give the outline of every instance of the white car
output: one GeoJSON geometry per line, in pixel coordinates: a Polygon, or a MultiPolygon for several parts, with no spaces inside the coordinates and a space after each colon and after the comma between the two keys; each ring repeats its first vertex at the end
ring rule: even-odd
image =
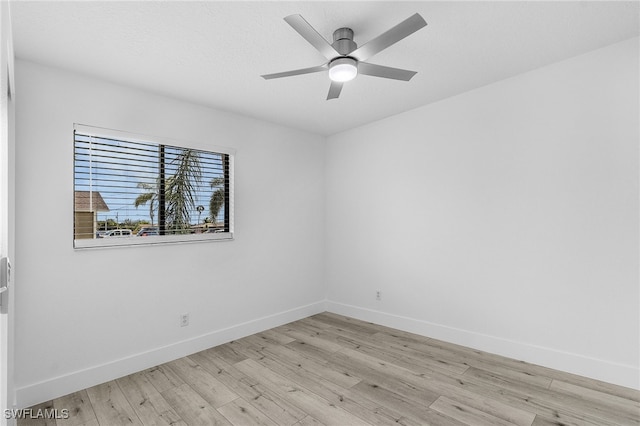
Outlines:
{"type": "Polygon", "coordinates": [[[105,238],[120,237],[132,237],[132,231],[129,229],[114,229],[116,230],[111,230],[105,233],[103,237],[105,238]]]}

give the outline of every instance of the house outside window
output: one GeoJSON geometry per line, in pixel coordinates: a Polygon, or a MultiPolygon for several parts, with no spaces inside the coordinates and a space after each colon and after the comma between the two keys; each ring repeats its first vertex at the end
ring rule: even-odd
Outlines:
{"type": "Polygon", "coordinates": [[[98,212],[109,212],[109,209],[99,191],[74,191],[74,239],[89,239],[96,238],[97,226],[97,217],[98,212]]]}

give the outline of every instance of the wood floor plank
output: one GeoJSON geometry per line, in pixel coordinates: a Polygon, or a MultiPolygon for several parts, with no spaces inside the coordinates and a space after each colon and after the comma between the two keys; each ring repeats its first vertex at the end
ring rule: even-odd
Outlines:
{"type": "Polygon", "coordinates": [[[417,425],[421,423],[410,420],[400,413],[390,408],[381,405],[362,397],[359,393],[353,392],[348,388],[343,387],[320,376],[301,369],[294,363],[288,362],[279,357],[272,358],[268,353],[265,357],[255,361],[267,368],[285,377],[305,389],[326,400],[331,404],[353,414],[372,425],[417,425]]]}
{"type": "Polygon", "coordinates": [[[331,353],[342,349],[342,346],[336,343],[317,337],[315,333],[304,330],[305,331],[301,331],[300,328],[295,328],[291,327],[282,331],[286,335],[296,339],[296,340],[313,346],[331,353]]]}
{"type": "Polygon", "coordinates": [[[537,365],[518,360],[512,359],[433,339],[394,329],[379,332],[390,338],[408,345],[412,347],[449,357],[453,360],[488,370],[501,370],[504,374],[509,371],[518,373],[518,379],[540,386],[540,381],[546,381],[550,386],[551,380],[556,379],[569,383],[618,396],[635,401],[640,401],[640,394],[637,390],[615,385],[608,383],[537,365]]]}
{"type": "MultiPolygon", "coordinates": [[[[469,392],[489,395],[498,401],[512,405],[517,408],[537,414],[541,414],[552,418],[558,416],[569,419],[581,419],[588,421],[600,420],[614,424],[627,424],[628,418],[613,412],[604,413],[600,410],[581,403],[565,395],[559,399],[544,389],[531,387],[517,388],[517,383],[491,376],[492,380],[476,380],[472,377],[466,377],[462,380],[453,376],[448,376],[437,373],[414,375],[404,369],[398,367],[348,349],[333,355],[332,362],[344,362],[343,353],[347,352],[356,358],[360,357],[360,362],[350,365],[360,375],[363,368],[369,368],[373,375],[376,368],[387,370],[388,377],[396,377],[407,383],[420,388],[425,387],[436,393],[441,393],[447,396],[455,395],[461,389],[465,389],[469,392]],[[560,401],[570,402],[568,405],[560,401]]],[[[406,393],[404,397],[410,397],[406,393]]],[[[401,391],[393,389],[397,392],[401,391]]]]}
{"type": "Polygon", "coordinates": [[[412,399],[419,402],[425,392],[430,394],[434,401],[441,395],[458,398],[465,403],[473,406],[493,408],[494,413],[508,407],[506,412],[510,419],[516,419],[523,424],[529,424],[534,414],[521,409],[511,407],[500,398],[494,399],[487,398],[485,390],[482,386],[464,381],[457,377],[438,373],[426,374],[414,374],[410,371],[381,361],[373,357],[352,351],[350,356],[341,351],[331,357],[331,363],[339,365],[348,370],[352,371],[372,383],[386,388],[408,399],[412,399]]]}
{"type": "Polygon", "coordinates": [[[248,383],[252,384],[259,383],[253,379],[241,372],[232,365],[235,363],[230,363],[226,358],[219,355],[219,352],[212,350],[217,348],[211,348],[206,350],[199,352],[193,355],[201,355],[211,360],[212,364],[213,362],[212,367],[218,368],[220,372],[227,372],[230,376],[235,377],[248,383]]]}
{"type": "Polygon", "coordinates": [[[449,394],[447,398],[456,402],[478,410],[513,424],[520,426],[528,426],[532,424],[536,416],[533,412],[528,411],[517,408],[489,397],[487,395],[470,392],[464,389],[459,389],[454,392],[449,394]]]}
{"type": "Polygon", "coordinates": [[[638,417],[638,413],[623,412],[612,406],[594,404],[581,397],[577,397],[568,393],[532,387],[528,386],[495,373],[477,369],[473,366],[465,375],[468,381],[472,377],[480,380],[475,383],[483,383],[492,385],[494,389],[498,388],[504,392],[508,390],[525,397],[525,401],[533,405],[537,408],[553,412],[562,412],[568,416],[596,422],[609,422],[618,425],[636,424],[638,417]]]}
{"type": "Polygon", "coordinates": [[[225,417],[235,426],[255,425],[258,426],[277,426],[277,424],[267,416],[250,404],[241,398],[239,398],[218,408],[218,411],[225,417]]]}
{"type": "Polygon", "coordinates": [[[108,425],[142,425],[135,412],[115,381],[111,381],[106,383],[88,388],[87,393],[97,419],[98,423],[108,425]]]}
{"type": "Polygon", "coordinates": [[[471,378],[465,378],[461,385],[461,389],[465,389],[468,393],[483,394],[498,401],[502,402],[512,407],[531,412],[548,419],[555,419],[559,424],[612,425],[619,425],[614,421],[604,421],[590,416],[582,412],[579,408],[565,402],[561,401],[556,402],[552,400],[541,400],[531,393],[519,391],[512,389],[505,389],[498,385],[475,380],[471,378]]]}
{"type": "Polygon", "coordinates": [[[408,399],[380,385],[371,382],[363,381],[356,385],[353,390],[378,403],[386,407],[394,409],[402,413],[403,416],[410,419],[414,422],[421,424],[430,424],[448,426],[460,426],[465,424],[429,408],[434,401],[430,398],[426,399],[421,403],[408,399]]]}
{"type": "MultiPolygon", "coordinates": [[[[371,424],[378,425],[394,424],[398,425],[420,425],[424,422],[407,417],[403,411],[398,411],[395,406],[385,405],[364,397],[362,393],[348,388],[344,388],[321,377],[297,370],[293,359],[286,364],[290,372],[281,372],[297,383],[334,404],[358,416],[371,424]]],[[[346,369],[336,363],[330,362],[331,367],[341,372],[346,369]]],[[[259,361],[269,367],[274,368],[268,357],[259,361]]],[[[415,398],[421,400],[425,395],[421,392],[417,392],[420,396],[415,398]]],[[[281,356],[275,362],[284,362],[281,356]]]]}
{"type": "Polygon", "coordinates": [[[484,360],[470,360],[468,363],[470,368],[477,368],[492,371],[502,376],[510,379],[533,387],[537,387],[545,389],[549,388],[553,379],[549,377],[543,376],[534,372],[529,371],[528,364],[521,364],[506,366],[494,361],[488,362],[484,360]]]}
{"type": "Polygon", "coordinates": [[[612,384],[537,365],[484,352],[447,342],[442,341],[387,327],[332,313],[327,312],[310,317],[324,322],[328,318],[335,318],[349,321],[359,325],[370,327],[387,336],[397,339],[403,344],[409,342],[420,345],[426,352],[434,351],[464,362],[471,361],[475,362],[484,361],[478,367],[490,370],[497,366],[510,369],[534,376],[544,377],[550,385],[551,379],[557,379],[564,382],[628,399],[634,401],[640,402],[640,394],[638,390],[612,384]]]}
{"type": "Polygon", "coordinates": [[[539,366],[534,366],[535,369],[545,372],[550,378],[585,388],[615,396],[635,402],[640,402],[640,391],[626,387],[616,385],[589,378],[584,377],[539,366]]]}
{"type": "Polygon", "coordinates": [[[98,423],[97,419],[82,424],[81,426],[101,426],[100,423],[98,423]]]}
{"type": "Polygon", "coordinates": [[[552,379],[528,370],[529,364],[513,360],[507,365],[495,355],[485,353],[467,348],[461,350],[459,346],[442,342],[435,343],[434,339],[417,340],[413,337],[409,338],[404,334],[400,336],[384,333],[377,333],[370,338],[377,342],[385,342],[393,347],[402,347],[408,354],[419,357],[422,352],[437,362],[444,360],[449,364],[467,368],[471,366],[493,370],[497,369],[501,370],[503,375],[537,386],[548,388],[552,379]]]}
{"type": "Polygon", "coordinates": [[[330,403],[323,398],[317,397],[310,392],[306,390],[280,375],[275,373],[251,359],[234,364],[240,370],[262,382],[266,386],[277,394],[287,398],[298,407],[323,423],[327,425],[367,425],[367,423],[357,417],[330,403]]]}
{"type": "MultiPolygon", "coordinates": [[[[467,364],[452,362],[447,357],[436,357],[432,356],[426,351],[419,351],[409,348],[405,345],[397,345],[375,337],[379,334],[365,334],[356,332],[356,331],[337,328],[332,325],[326,324],[322,327],[316,326],[309,327],[309,321],[315,321],[308,318],[298,322],[305,324],[305,327],[309,333],[313,333],[314,337],[326,340],[330,342],[379,357],[397,363],[402,363],[406,366],[411,366],[418,369],[440,370],[445,372],[462,373],[468,368],[467,364]]],[[[311,324],[319,323],[318,320],[311,324]]]]}
{"type": "Polygon", "coordinates": [[[129,402],[138,417],[144,425],[156,425],[160,426],[169,425],[186,425],[178,415],[152,384],[144,373],[140,372],[116,380],[122,392],[129,402]]]}
{"type": "MultiPolygon", "coordinates": [[[[457,373],[463,373],[469,366],[462,362],[453,362],[449,356],[435,356],[431,354],[424,347],[419,350],[410,348],[408,344],[402,344],[391,339],[386,339],[383,334],[375,330],[371,330],[372,334],[365,334],[357,331],[336,327],[332,325],[326,324],[318,335],[319,338],[322,335],[339,344],[344,344],[353,349],[375,349],[380,353],[398,359],[406,359],[408,363],[412,363],[422,365],[426,364],[438,370],[442,370],[457,373]]],[[[315,323],[321,323],[312,317],[300,321],[307,323],[312,320],[315,323]]]]}
{"type": "Polygon", "coordinates": [[[361,380],[361,378],[356,376],[353,371],[334,363],[330,362],[331,358],[334,354],[324,353],[318,351],[314,348],[301,342],[293,342],[283,346],[282,349],[286,349],[291,356],[292,362],[297,358],[301,360],[309,360],[331,369],[341,375],[352,379],[347,379],[345,380],[354,381],[361,380]]]}
{"type": "Polygon", "coordinates": [[[327,312],[309,317],[309,319],[343,329],[350,330],[366,335],[371,335],[376,333],[383,327],[386,331],[386,327],[348,317],[327,312]]]}
{"type": "Polygon", "coordinates": [[[334,352],[330,352],[312,345],[310,345],[303,341],[297,340],[287,344],[286,346],[296,350],[315,360],[320,363],[327,363],[329,358],[330,359],[334,352]]]}
{"type": "Polygon", "coordinates": [[[191,426],[212,426],[231,425],[231,423],[206,401],[194,390],[188,384],[184,384],[179,386],[168,389],[161,393],[161,394],[184,421],[191,426]]]}
{"type": "MultiPolygon", "coordinates": [[[[567,418],[563,416],[559,416],[552,419],[545,416],[540,415],[536,415],[536,417],[531,426],[603,426],[604,424],[600,423],[596,423],[585,420],[580,420],[573,418],[567,418]]],[[[605,426],[618,426],[613,424],[608,424],[605,426]]]]}
{"type": "MultiPolygon", "coordinates": [[[[340,333],[336,340],[341,344],[351,349],[368,354],[404,367],[416,372],[425,372],[438,371],[447,374],[462,374],[470,367],[466,364],[452,361],[443,356],[439,357],[433,355],[425,351],[420,351],[403,346],[393,344],[380,340],[376,340],[375,335],[369,337],[369,341],[355,336],[349,336],[345,333],[340,333]]],[[[331,330],[326,333],[339,333],[331,330]]]]}
{"type": "Polygon", "coordinates": [[[640,411],[640,402],[634,401],[614,395],[569,383],[554,379],[549,389],[552,391],[571,395],[589,401],[590,404],[602,405],[604,410],[608,408],[618,411],[624,412],[632,416],[637,416],[640,411]]]}
{"type": "Polygon", "coordinates": [[[261,395],[254,387],[258,382],[247,376],[225,361],[214,354],[207,351],[202,351],[187,357],[199,365],[211,374],[218,380],[234,392],[244,399],[250,400],[261,395]]]}
{"type": "Polygon", "coordinates": [[[232,391],[225,385],[198,364],[188,357],[184,357],[166,364],[166,368],[170,370],[178,376],[215,409],[230,402],[238,398],[238,395],[232,391]]]}
{"type": "Polygon", "coordinates": [[[65,409],[69,410],[69,418],[65,420],[64,425],[67,426],[77,426],[94,421],[98,422],[86,390],[82,390],[56,399],[53,401],[54,407],[59,410],[65,409]]]}
{"type": "Polygon", "coordinates": [[[209,351],[228,362],[230,364],[234,364],[248,358],[244,354],[238,353],[235,349],[235,342],[232,342],[209,349],[209,351]]]}
{"type": "Polygon", "coordinates": [[[297,423],[296,422],[296,426],[325,426],[325,425],[314,418],[310,416],[307,416],[301,420],[297,423]]]}
{"type": "Polygon", "coordinates": [[[274,342],[281,345],[285,345],[295,340],[294,338],[285,335],[272,330],[266,330],[266,331],[256,334],[257,337],[263,338],[271,342],[274,342]]]}
{"type": "Polygon", "coordinates": [[[403,369],[397,370],[397,366],[381,363],[381,368],[377,368],[376,359],[372,357],[362,358],[357,354],[350,357],[341,352],[334,355],[330,362],[357,374],[374,384],[385,387],[407,399],[417,401],[426,393],[431,394],[434,401],[440,394],[453,398],[462,403],[486,412],[516,424],[529,425],[534,417],[534,412],[514,407],[498,398],[494,399],[488,396],[485,388],[476,384],[463,381],[459,377],[443,375],[439,373],[426,374],[414,374],[403,369]]]}
{"type": "Polygon", "coordinates": [[[430,408],[459,421],[465,424],[480,426],[514,426],[514,423],[505,420],[491,415],[482,411],[450,399],[446,397],[440,396],[434,403],[430,405],[430,408]]]}
{"type": "Polygon", "coordinates": [[[249,377],[211,352],[205,351],[192,355],[189,357],[197,362],[208,371],[213,374],[241,397],[260,410],[273,420],[279,425],[290,426],[307,416],[307,413],[299,409],[286,400],[280,397],[267,389],[255,380],[249,377]]]}
{"type": "Polygon", "coordinates": [[[433,402],[441,395],[430,388],[432,384],[428,379],[421,375],[417,374],[398,366],[349,349],[344,349],[333,356],[331,360],[345,368],[356,372],[355,374],[372,384],[385,387],[400,395],[417,403],[433,402]]]}
{"type": "MultiPolygon", "coordinates": [[[[303,369],[299,369],[294,358],[290,358],[285,361],[284,357],[272,354],[268,348],[263,352],[268,356],[258,361],[268,367],[278,369],[271,362],[281,362],[290,371],[277,370],[298,384],[332,403],[357,416],[372,425],[423,425],[424,421],[416,421],[395,410],[384,406],[364,397],[358,392],[354,392],[349,389],[340,387],[340,385],[324,379],[323,374],[316,376],[312,373],[303,369]]],[[[326,368],[336,366],[328,362],[326,368]]],[[[351,382],[342,385],[352,386],[355,382],[351,382]]],[[[290,354],[297,354],[294,350],[290,354]]]]}
{"type": "MultiPolygon", "coordinates": [[[[284,361],[298,369],[302,370],[308,374],[319,376],[326,380],[333,382],[343,387],[348,388],[358,383],[361,379],[353,376],[346,372],[332,368],[325,363],[321,363],[309,357],[302,356],[297,352],[286,346],[282,345],[275,345],[255,340],[254,343],[265,343],[261,348],[261,352],[266,355],[271,355],[272,358],[284,361]]],[[[251,339],[246,341],[252,342],[251,339]]]]}
{"type": "Polygon", "coordinates": [[[184,384],[184,381],[178,376],[163,365],[161,365],[142,371],[146,376],[152,385],[161,393],[167,390],[184,384]]]}

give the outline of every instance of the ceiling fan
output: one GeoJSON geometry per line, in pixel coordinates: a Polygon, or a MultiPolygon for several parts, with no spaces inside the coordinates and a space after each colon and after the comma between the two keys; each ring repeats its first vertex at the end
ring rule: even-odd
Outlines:
{"type": "Polygon", "coordinates": [[[344,83],[353,79],[359,74],[405,81],[409,81],[417,72],[368,63],[364,61],[422,28],[428,23],[417,13],[360,47],[353,41],[354,31],[349,28],[340,28],[333,32],[333,43],[329,44],[301,15],[296,14],[285,17],[285,21],[326,58],[328,62],[318,66],[277,73],[262,75],[265,80],[319,72],[328,70],[331,83],[326,100],[338,98],[344,83]]]}

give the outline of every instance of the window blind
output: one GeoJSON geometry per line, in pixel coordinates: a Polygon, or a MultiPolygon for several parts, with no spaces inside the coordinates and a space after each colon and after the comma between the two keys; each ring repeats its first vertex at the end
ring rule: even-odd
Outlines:
{"type": "Polygon", "coordinates": [[[196,235],[211,234],[224,234],[230,232],[230,154],[207,151],[129,138],[121,138],[97,135],[76,130],[74,134],[74,240],[76,244],[85,240],[105,240],[89,245],[113,245],[115,240],[120,240],[123,245],[134,241],[159,242],[171,237],[196,235]]]}

